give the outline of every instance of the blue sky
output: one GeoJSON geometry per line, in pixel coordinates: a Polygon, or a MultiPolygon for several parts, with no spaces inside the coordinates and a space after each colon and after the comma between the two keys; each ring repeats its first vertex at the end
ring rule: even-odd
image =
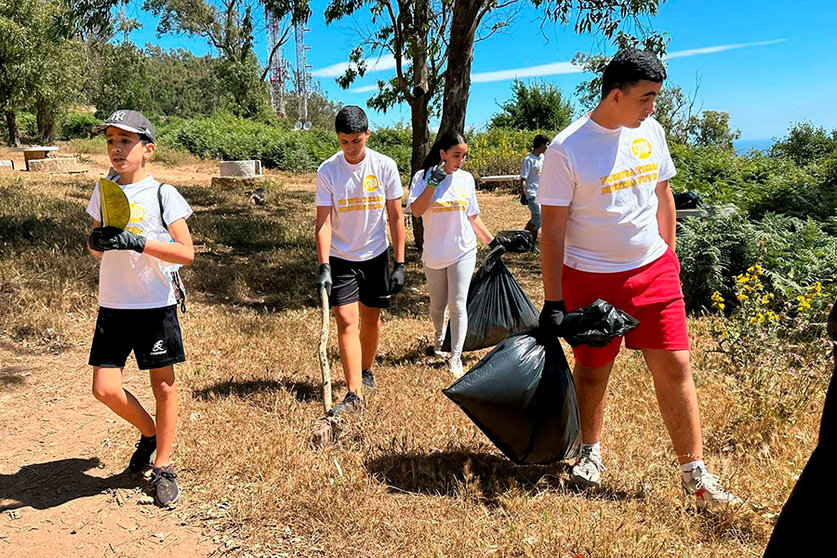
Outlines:
{"type": "MultiPolygon", "coordinates": [[[[783,137],[791,123],[806,120],[830,129],[837,129],[837,112],[829,94],[837,88],[837,37],[832,25],[837,19],[837,4],[821,0],[802,2],[794,8],[786,2],[770,1],[673,0],[661,6],[658,15],[649,21],[655,29],[669,34],[668,82],[693,92],[698,81],[697,105],[703,109],[730,112],[732,126],[741,130],[743,140],[783,137]]],[[[571,96],[577,84],[591,77],[569,66],[575,52],[614,52],[600,37],[579,36],[562,27],[548,24],[540,28],[540,13],[528,6],[517,14],[509,28],[477,44],[472,71],[472,87],[467,116],[468,127],[481,127],[498,109],[497,104],[509,98],[511,81],[516,74],[526,81],[540,80],[553,83],[571,96]]],[[[360,30],[368,28],[368,17],[360,16],[326,26],[322,15],[327,2],[315,0],[306,41],[311,48],[307,55],[315,77],[330,98],[344,103],[365,106],[369,87],[395,73],[385,59],[349,90],[342,90],[334,81],[335,70],[348,59],[349,50],[358,42],[360,30]]],[[[154,17],[140,11],[141,1],[127,7],[127,15],[138,18],[144,27],[130,36],[136,44],[154,43],[166,48],[186,48],[199,55],[210,51],[204,40],[179,36],[156,37],[154,17]]],[[[409,110],[405,105],[381,114],[370,114],[373,125],[409,120],[409,110]]],[[[260,39],[256,48],[263,62],[268,55],[265,39],[260,39]]],[[[286,57],[293,58],[293,44],[285,46],[286,57]]]]}

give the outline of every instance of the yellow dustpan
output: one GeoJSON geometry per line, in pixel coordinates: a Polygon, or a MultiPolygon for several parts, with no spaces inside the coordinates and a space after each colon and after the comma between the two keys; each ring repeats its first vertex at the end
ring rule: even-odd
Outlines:
{"type": "Polygon", "coordinates": [[[131,210],[127,197],[121,187],[113,181],[102,177],[99,181],[99,194],[103,226],[110,226],[122,229],[126,227],[130,219],[131,210]]]}

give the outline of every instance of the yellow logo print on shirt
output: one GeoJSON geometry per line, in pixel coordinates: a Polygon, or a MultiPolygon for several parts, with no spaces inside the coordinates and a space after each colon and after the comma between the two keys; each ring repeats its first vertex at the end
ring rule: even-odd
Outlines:
{"type": "Polygon", "coordinates": [[[363,187],[366,192],[373,192],[377,190],[379,186],[379,183],[377,177],[373,175],[367,175],[363,181],[363,187]]]}
{"type": "Polygon", "coordinates": [[[456,185],[453,190],[456,195],[459,199],[465,199],[466,197],[467,191],[465,187],[460,185],[456,185]]]}
{"type": "Polygon", "coordinates": [[[636,138],[632,143],[632,153],[640,159],[645,159],[651,156],[652,150],[651,144],[647,140],[643,138],[636,138]]]}
{"type": "Polygon", "coordinates": [[[124,230],[126,230],[135,234],[142,234],[143,230],[138,225],[145,219],[146,213],[144,207],[135,203],[130,203],[130,210],[131,212],[129,222],[124,230]]]}

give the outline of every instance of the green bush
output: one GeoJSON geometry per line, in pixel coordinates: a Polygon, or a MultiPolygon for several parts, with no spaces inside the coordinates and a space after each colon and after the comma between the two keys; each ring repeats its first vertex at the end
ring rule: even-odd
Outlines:
{"type": "Polygon", "coordinates": [[[105,154],[107,150],[106,142],[104,136],[100,135],[89,139],[73,139],[68,142],[67,149],[71,152],[77,154],[105,154]]]}
{"type": "Polygon", "coordinates": [[[93,137],[93,128],[102,122],[91,113],[69,112],[59,121],[59,127],[58,138],[64,140],[70,140],[75,138],[86,139],[93,137]]]}
{"type": "Polygon", "coordinates": [[[463,168],[474,174],[477,178],[481,176],[519,174],[523,158],[529,153],[532,142],[536,134],[541,133],[553,138],[553,133],[546,131],[527,131],[496,128],[485,132],[468,134],[468,156],[463,168]]]}
{"type": "Polygon", "coordinates": [[[285,120],[272,125],[219,112],[215,116],[188,120],[180,119],[169,119],[160,124],[157,143],[165,147],[181,149],[201,157],[231,160],[261,159],[265,167],[297,172],[314,172],[318,165],[338,149],[335,133],[322,130],[294,131],[285,120]]]}
{"type": "Polygon", "coordinates": [[[709,219],[689,219],[679,226],[677,251],[681,264],[681,277],[687,308],[691,311],[700,311],[710,307],[712,294],[717,291],[726,299],[731,298],[735,288],[735,278],[757,263],[765,268],[763,280],[768,291],[783,299],[791,299],[807,286],[820,282],[829,293],[837,287],[837,239],[826,232],[823,225],[812,219],[805,220],[785,215],[767,214],[760,220],[748,221],[738,216],[717,217],[709,219]]]}

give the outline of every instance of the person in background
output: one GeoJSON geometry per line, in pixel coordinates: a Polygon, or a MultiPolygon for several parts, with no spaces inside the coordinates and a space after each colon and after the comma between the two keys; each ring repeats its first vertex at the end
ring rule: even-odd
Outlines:
{"type": "Polygon", "coordinates": [[[523,229],[531,232],[533,249],[537,247],[537,238],[541,223],[541,211],[540,206],[536,201],[541,172],[545,153],[549,145],[549,137],[539,134],[534,137],[532,152],[523,159],[520,176],[521,180],[520,204],[528,206],[530,213],[530,219],[523,229]]]}

